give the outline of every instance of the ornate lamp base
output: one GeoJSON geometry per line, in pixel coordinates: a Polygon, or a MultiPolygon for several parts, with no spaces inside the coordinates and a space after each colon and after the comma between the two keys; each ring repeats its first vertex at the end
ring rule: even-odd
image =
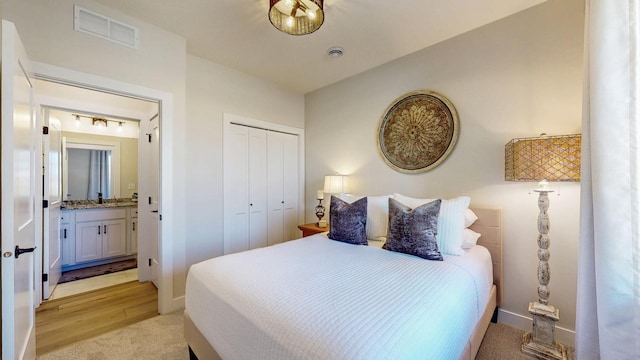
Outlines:
{"type": "Polygon", "coordinates": [[[529,311],[533,317],[533,333],[524,333],[522,340],[522,352],[537,359],[552,360],[568,360],[565,346],[555,341],[555,324],[559,319],[559,310],[550,305],[544,304],[537,302],[531,302],[529,305],[529,311]]]}

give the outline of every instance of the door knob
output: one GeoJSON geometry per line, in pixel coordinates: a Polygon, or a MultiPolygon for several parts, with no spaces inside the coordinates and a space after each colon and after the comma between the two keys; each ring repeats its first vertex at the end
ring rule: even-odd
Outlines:
{"type": "Polygon", "coordinates": [[[18,244],[15,247],[15,258],[19,258],[19,254],[20,255],[24,253],[28,253],[32,252],[37,248],[35,247],[31,248],[27,248],[21,249],[18,244]]]}
{"type": "Polygon", "coordinates": [[[158,210],[153,210],[150,212],[154,213],[158,213],[158,210]]]}

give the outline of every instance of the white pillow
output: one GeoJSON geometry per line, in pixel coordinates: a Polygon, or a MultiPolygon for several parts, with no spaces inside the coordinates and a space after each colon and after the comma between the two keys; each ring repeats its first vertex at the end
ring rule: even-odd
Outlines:
{"type": "MultiPolygon", "coordinates": [[[[388,223],[388,200],[392,195],[386,195],[384,196],[367,196],[367,218],[366,229],[367,239],[378,241],[385,241],[386,239],[388,223]]],[[[341,193],[337,196],[342,200],[351,203],[365,196],[359,196],[341,193]]]]}
{"type": "MultiPolygon", "coordinates": [[[[437,233],[437,241],[439,250],[443,253],[454,255],[464,255],[464,251],[461,246],[463,241],[463,231],[465,228],[465,214],[470,202],[470,197],[464,196],[451,199],[443,199],[441,205],[438,220],[437,233]]],[[[423,199],[413,198],[396,193],[393,194],[394,198],[412,209],[432,201],[436,199],[423,199]]]]}
{"type": "Polygon", "coordinates": [[[470,229],[466,228],[467,229],[464,229],[463,241],[461,246],[463,249],[467,249],[471,248],[476,245],[478,240],[481,235],[481,234],[474,231],[470,229]]]}
{"type": "Polygon", "coordinates": [[[465,228],[467,228],[471,226],[478,218],[476,214],[470,209],[467,209],[465,213],[465,228]]]}

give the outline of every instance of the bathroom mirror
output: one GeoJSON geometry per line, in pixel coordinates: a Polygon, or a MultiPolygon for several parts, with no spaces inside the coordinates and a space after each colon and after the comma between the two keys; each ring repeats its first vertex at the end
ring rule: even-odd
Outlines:
{"type": "Polygon", "coordinates": [[[63,167],[64,200],[94,200],[99,198],[99,192],[104,199],[120,197],[120,153],[119,144],[106,145],[101,144],[74,143],[65,141],[65,145],[63,167]]]}

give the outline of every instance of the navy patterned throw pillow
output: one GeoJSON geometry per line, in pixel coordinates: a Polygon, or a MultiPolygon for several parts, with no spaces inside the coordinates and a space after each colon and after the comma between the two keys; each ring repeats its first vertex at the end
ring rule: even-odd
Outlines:
{"type": "Polygon", "coordinates": [[[366,234],[367,202],[367,198],[365,197],[356,201],[351,204],[335,196],[331,196],[330,205],[330,230],[328,236],[331,239],[343,242],[360,245],[368,245],[366,234]]]}
{"type": "Polygon", "coordinates": [[[425,259],[442,261],[443,258],[438,248],[436,239],[437,233],[438,216],[441,203],[440,199],[428,203],[412,209],[391,198],[389,200],[389,221],[387,239],[382,249],[418,256],[425,259]]]}

